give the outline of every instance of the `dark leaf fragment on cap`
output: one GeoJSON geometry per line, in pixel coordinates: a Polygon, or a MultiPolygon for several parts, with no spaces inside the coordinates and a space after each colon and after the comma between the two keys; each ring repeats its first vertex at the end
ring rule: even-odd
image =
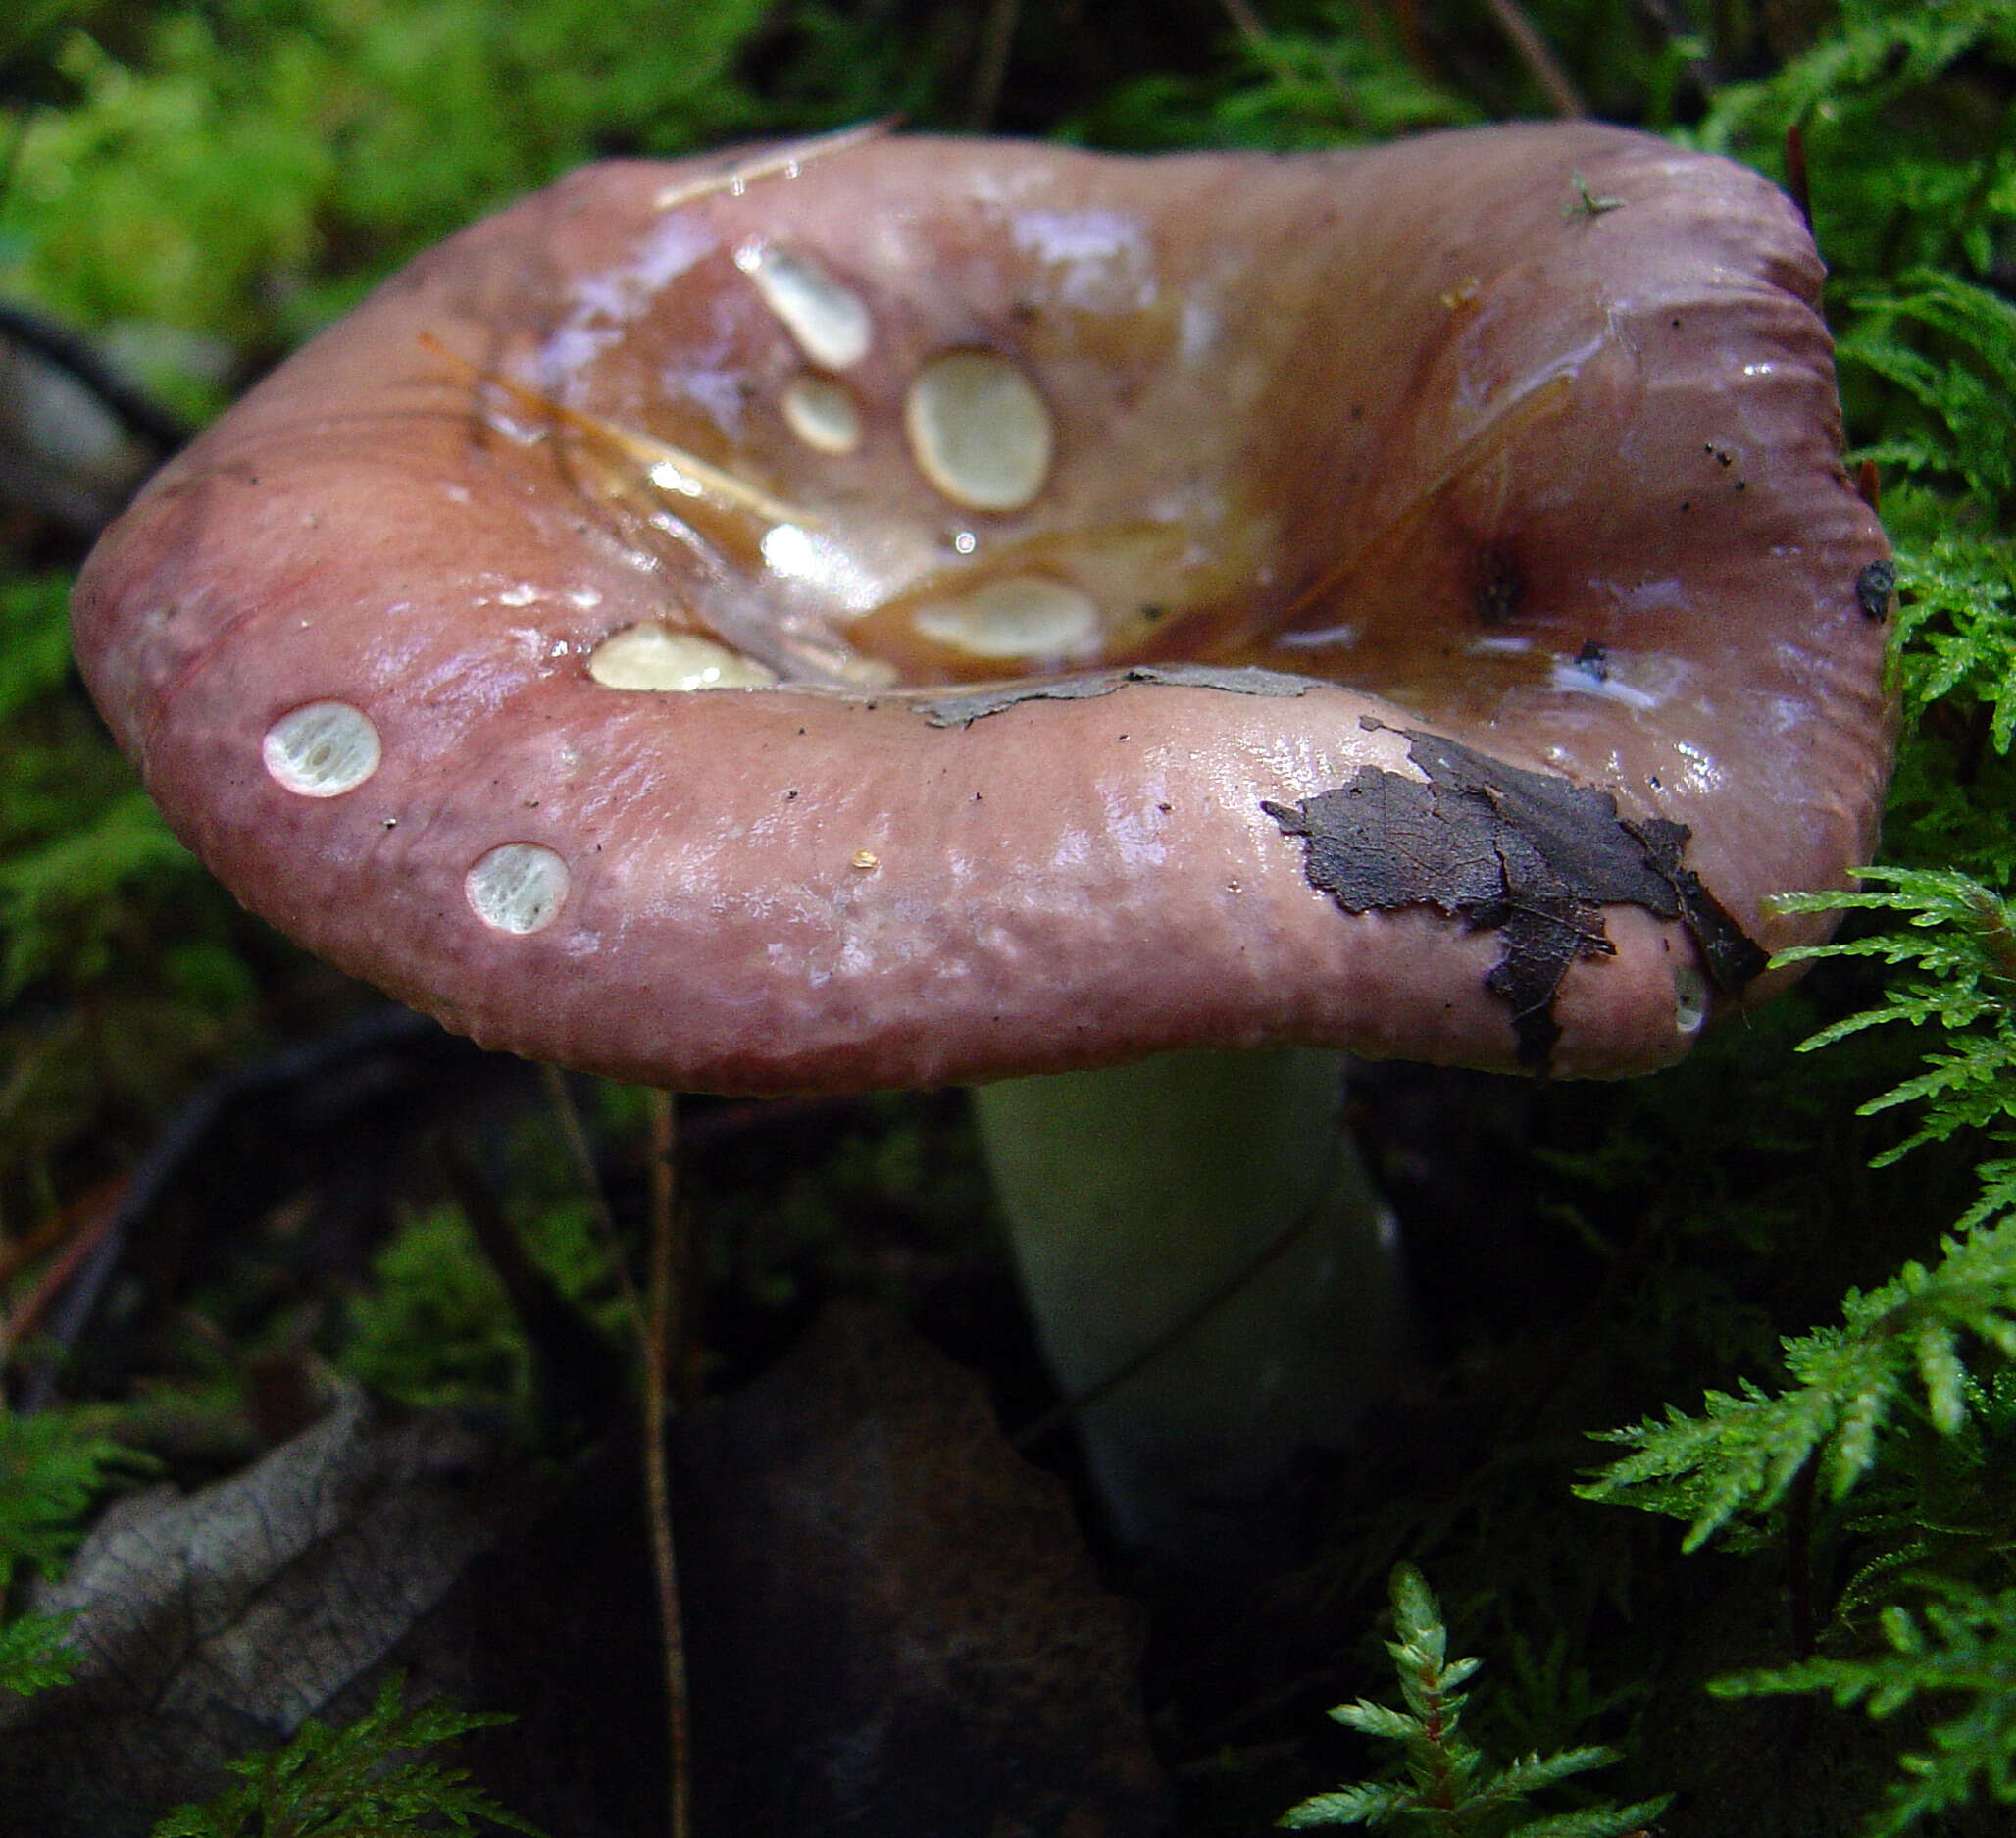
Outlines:
{"type": "Polygon", "coordinates": [[[1883,622],[1888,618],[1896,585],[1897,573],[1894,563],[1887,559],[1871,562],[1861,569],[1856,578],[1855,588],[1858,604],[1865,617],[1874,622],[1883,622]]]}
{"type": "Polygon", "coordinates": [[[1510,1006],[1520,1064],[1544,1073],[1560,1033],[1552,1008],[1561,984],[1577,960],[1612,953],[1600,910],[1606,904],[1632,904],[1688,927],[1718,989],[1736,993],[1765,966],[1765,955],[1683,862],[1688,827],[1658,819],[1636,822],[1622,818],[1610,793],[1562,777],[1517,768],[1437,735],[1403,730],[1426,784],[1366,765],[1346,784],[1291,805],[1262,804],[1285,834],[1306,841],[1308,881],[1352,914],[1424,905],[1500,934],[1502,949],[1486,987],[1510,1006]]]}
{"type": "Polygon", "coordinates": [[[932,727],[970,726],[974,721],[1029,701],[1069,701],[1107,695],[1131,684],[1206,689],[1240,694],[1279,697],[1298,696],[1319,686],[1314,679],[1262,668],[1179,663],[1167,665],[1138,665],[1124,669],[1058,679],[1033,679],[962,694],[936,696],[919,704],[932,727]]]}

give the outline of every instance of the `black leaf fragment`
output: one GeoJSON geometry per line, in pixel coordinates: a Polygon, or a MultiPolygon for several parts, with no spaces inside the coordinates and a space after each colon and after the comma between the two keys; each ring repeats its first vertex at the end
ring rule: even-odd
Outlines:
{"type": "Polygon", "coordinates": [[[1875,623],[1881,623],[1888,618],[1897,580],[1897,571],[1893,561],[1878,560],[1865,566],[1857,575],[1855,588],[1858,604],[1865,617],[1875,623]]]}
{"type": "Polygon", "coordinates": [[[1141,665],[1067,678],[1018,682],[960,694],[937,696],[916,703],[932,727],[969,727],[975,721],[1026,702],[1085,699],[1106,695],[1130,685],[1198,688],[1234,693],[1277,697],[1297,697],[1323,685],[1308,677],[1254,667],[1177,663],[1161,665],[1141,665]]]}
{"type": "Polygon", "coordinates": [[[1764,967],[1766,957],[1683,861],[1689,829],[1672,821],[1622,819],[1610,793],[1561,777],[1514,767],[1441,737],[1402,729],[1425,784],[1367,765],[1347,784],[1291,805],[1262,802],[1285,834],[1305,840],[1309,882],[1352,913],[1426,905],[1501,936],[1502,953],[1486,980],[1488,991],[1510,1006],[1520,1065],[1544,1074],[1560,1033],[1552,1008],[1561,983],[1578,959],[1612,954],[1600,909],[1608,903],[1632,904],[1687,926],[1717,988],[1736,994],[1764,967]]]}

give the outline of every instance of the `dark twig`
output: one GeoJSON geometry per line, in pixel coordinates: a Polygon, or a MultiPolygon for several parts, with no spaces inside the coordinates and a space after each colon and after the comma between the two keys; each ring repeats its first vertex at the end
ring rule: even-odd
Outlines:
{"type": "Polygon", "coordinates": [[[1812,1657],[1817,1649],[1817,1616],[1814,1596],[1814,1510],[1818,1485],[1818,1462],[1810,1457],[1793,1480],[1789,1491],[1786,1529],[1786,1557],[1791,1644],[1794,1657],[1801,1660],[1812,1657]]]}
{"type": "Polygon", "coordinates": [[[43,1314],[57,1303],[78,1271],[92,1259],[113,1227],[117,1212],[118,1182],[94,1191],[82,1206],[66,1210],[59,1221],[74,1232],[24,1302],[0,1324],[0,1365],[4,1363],[13,1347],[32,1331],[43,1314]]]}
{"type": "MultiPolygon", "coordinates": [[[[76,1345],[95,1311],[109,1279],[120,1263],[128,1234],[153,1211],[177,1177],[196,1158],[221,1121],[245,1102],[318,1079],[327,1081],[345,1063],[395,1047],[441,1037],[437,1025],[408,1009],[387,1005],[316,1039],[227,1074],[189,1098],[129,1172],[126,1190],[95,1251],[79,1269],[51,1317],[45,1338],[58,1350],[76,1345]]],[[[56,1365],[49,1361],[30,1371],[24,1384],[18,1408],[25,1415],[45,1407],[54,1394],[56,1365]]]]}
{"type": "MultiPolygon", "coordinates": [[[[1677,0],[1638,0],[1640,10],[1673,47],[1691,41],[1698,42],[1692,21],[1677,0]]],[[[1704,102],[1713,102],[1720,86],[1720,79],[1711,59],[1705,55],[1685,56],[1683,67],[1704,102]]]]}
{"type": "Polygon", "coordinates": [[[1857,494],[1872,512],[1881,512],[1881,481],[1879,463],[1872,458],[1865,457],[1860,462],[1854,483],[1857,494]]]}
{"type": "Polygon", "coordinates": [[[1439,83],[1440,77],[1429,49],[1427,36],[1420,14],[1419,0],[1391,0],[1391,18],[1406,61],[1419,77],[1431,84],[1439,83]]]}
{"type": "Polygon", "coordinates": [[[1547,95],[1557,114],[1566,119],[1580,119],[1588,115],[1588,109],[1573,81],[1518,0],[1486,0],[1492,15],[1510,44],[1547,95]]]}
{"type": "Polygon", "coordinates": [[[1313,1208],[1263,1246],[1258,1252],[1211,1288],[1146,1345],[1093,1384],[1068,1396],[1018,1432],[1011,1440],[1017,1452],[1035,1448],[1165,1353],[1238,1294],[1289,1250],[1308,1228],[1313,1208]]]}
{"type": "Polygon", "coordinates": [[[126,1181],[122,1175],[100,1183],[18,1240],[0,1248],[0,1291],[8,1287],[27,1264],[67,1241],[94,1230],[103,1214],[116,1205],[126,1181]]]}
{"type": "MultiPolygon", "coordinates": [[[[1275,40],[1266,23],[1250,0],[1221,0],[1221,5],[1256,61],[1283,77],[1288,75],[1288,63],[1285,53],[1275,40]]],[[[1361,117],[1357,99],[1339,72],[1326,60],[1325,76],[1336,95],[1347,120],[1358,123],[1361,117]]]]}
{"type": "Polygon", "coordinates": [[[1221,4],[1242,38],[1252,47],[1263,51],[1268,47],[1269,35],[1266,25],[1249,0],[1221,0],[1221,4]]]}
{"type": "Polygon", "coordinates": [[[554,1110],[563,1141],[590,1206],[594,1226],[610,1263],[629,1317],[637,1330],[639,1346],[642,1342],[643,1306],[631,1276],[610,1202],[584,1125],[565,1073],[549,1063],[539,1067],[541,1080],[554,1110]]]}
{"type": "Polygon", "coordinates": [[[178,449],[192,437],[192,431],[182,420],[125,378],[84,339],[48,317],[17,303],[0,301],[0,338],[31,353],[64,372],[85,387],[129,430],[159,449],[164,456],[178,449]]]}
{"type": "Polygon", "coordinates": [[[1012,1437],[1012,1445],[1018,1452],[1033,1449],[1160,1357],[1260,1277],[1307,1232],[1330,1196],[1331,1184],[1341,1166],[1350,1127],[1339,1121],[1309,1200],[1292,1222],[1244,1262],[1212,1286],[1134,1353],[1092,1384],[1062,1400],[1012,1437]]]}
{"type": "Polygon", "coordinates": [[[439,1137],[439,1157],[448,1188],[485,1257],[503,1285],[515,1318],[532,1353],[536,1400],[547,1428],[563,1440],[593,1432],[612,1416],[625,1390],[616,1351],[545,1270],[530,1257],[519,1233],[513,1228],[493,1187],[472,1159],[452,1127],[439,1137]]]}
{"type": "Polygon", "coordinates": [[[968,109],[969,125],[978,131],[991,128],[999,105],[1021,11],[1020,0],[990,0],[983,26],[968,109]]]}
{"type": "Polygon", "coordinates": [[[683,1299],[674,1296],[675,1271],[681,1259],[676,1246],[676,1109],[670,1093],[651,1094],[650,1124],[649,1229],[645,1320],[644,1472],[654,1573],[657,1588],[667,1690],[669,1838],[690,1838],[692,1791],[689,1706],[683,1625],[672,1513],[668,1439],[670,1395],[677,1316],[689,1311],[683,1299]]]}
{"type": "Polygon", "coordinates": [[[1813,230],[1813,224],[1806,146],[1802,125],[1795,121],[1787,128],[1785,143],[1788,191],[1798,207],[1809,232],[1813,230]]]}

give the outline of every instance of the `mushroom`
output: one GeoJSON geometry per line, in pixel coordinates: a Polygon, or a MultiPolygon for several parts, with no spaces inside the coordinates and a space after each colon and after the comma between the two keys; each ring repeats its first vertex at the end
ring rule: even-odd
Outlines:
{"type": "Polygon", "coordinates": [[[1038,145],[855,135],[726,160],[590,167],[449,240],[278,370],[159,476],[94,554],[76,591],[76,645],[99,703],[175,827],[245,902],[320,953],[489,1046],[638,1082],[738,1094],[976,1084],[1044,1339],[1075,1386],[1278,1244],[1244,1300],[1099,1404],[1097,1456],[1124,1534],[1152,1537],[1185,1494],[1257,1484],[1299,1439],[1334,1434],[1365,1394],[1350,1353],[1398,1344],[1391,1236],[1337,1150],[1338,1049],[1573,1078],[1649,1071],[1786,980],[1765,959],[1825,923],[1769,904],[1781,890],[1840,886],[1871,849],[1891,727],[1881,680],[1889,550],[1844,472],[1818,261],[1796,209],[1753,173],[1638,134],[1583,124],[1479,129],[1348,153],[1118,158],[1038,145]],[[1140,1124],[1155,1178],[1131,1201],[1085,1156],[1140,1124]],[[1176,1189],[1205,1244],[1156,1242],[1176,1189]]]}

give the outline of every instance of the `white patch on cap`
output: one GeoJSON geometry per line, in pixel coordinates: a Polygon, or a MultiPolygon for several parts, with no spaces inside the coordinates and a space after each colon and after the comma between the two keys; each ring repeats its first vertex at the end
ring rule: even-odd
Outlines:
{"type": "Polygon", "coordinates": [[[539,844],[513,842],[489,850],[469,871],[465,879],[465,893],[473,910],[486,924],[498,930],[519,935],[533,934],[554,922],[569,893],[570,875],[564,859],[553,850],[539,844]]]}
{"type": "Polygon", "coordinates": [[[1710,1005],[1710,996],[1707,982],[1701,971],[1693,965],[1682,965],[1674,970],[1673,979],[1675,994],[1675,1025],[1678,1032],[1688,1037],[1697,1033],[1705,1023],[1710,1005]]]}
{"type": "Polygon", "coordinates": [[[1019,575],[985,582],[959,596],[923,602],[912,614],[915,627],[926,638],[979,657],[1005,660],[1084,655],[1095,650],[1102,632],[1097,603],[1077,588],[1038,575],[1019,575]]]}
{"type": "Polygon", "coordinates": [[[699,634],[674,630],[656,622],[643,622],[620,630],[601,642],[589,657],[588,672],[596,682],[611,689],[658,691],[770,688],[777,682],[776,674],[761,663],[699,634]]]}
{"type": "Polygon", "coordinates": [[[736,249],[734,260],[809,359],[826,370],[844,370],[865,358],[872,342],[873,323],[867,304],[809,256],[789,253],[758,241],[736,249]]]}
{"type": "Polygon", "coordinates": [[[1575,660],[1557,658],[1550,666],[1549,687],[1557,691],[1593,695],[1641,711],[1656,709],[1663,698],[1625,682],[1608,671],[1599,673],[1575,660]]]}
{"type": "Polygon", "coordinates": [[[303,796],[325,798],[348,792],[372,778],[381,760],[381,746],[376,727],[362,711],[342,701],[325,700],[304,704],[277,719],[263,738],[262,754],[267,771],[283,789],[303,796]]]}
{"type": "Polygon", "coordinates": [[[916,463],[934,486],[952,501],[977,510],[1009,511],[1025,507],[1037,496],[1050,470],[1053,447],[1052,418],[1040,394],[1018,366],[993,351],[965,350],[945,354],[926,366],[911,385],[905,404],[905,423],[916,463]]]}
{"type": "Polygon", "coordinates": [[[855,451],[862,439],[861,417],[851,394],[843,383],[828,378],[800,375],[785,386],[781,401],[781,414],[793,434],[805,444],[823,453],[841,456],[855,451]]]}

